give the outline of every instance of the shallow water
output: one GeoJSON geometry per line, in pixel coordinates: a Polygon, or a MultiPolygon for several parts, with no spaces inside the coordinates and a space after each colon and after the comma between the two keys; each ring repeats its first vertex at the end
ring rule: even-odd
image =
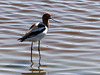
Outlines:
{"type": "Polygon", "coordinates": [[[35,75],[33,74],[40,75],[100,75],[100,24],[100,1],[98,0],[66,0],[47,0],[49,1],[41,0],[33,0],[35,1],[29,0],[10,0],[4,1],[6,0],[0,0],[0,15],[1,13],[0,20],[0,70],[0,75],[35,75]],[[21,37],[24,33],[26,33],[29,27],[33,24],[41,21],[41,17],[43,13],[47,12],[51,13],[53,18],[62,23],[53,22],[55,21],[50,20],[50,27],[48,33],[41,41],[41,61],[39,58],[37,48],[37,43],[34,43],[33,58],[33,62],[34,64],[32,65],[31,61],[30,52],[30,42],[25,42],[21,43],[16,40],[21,37]]]}

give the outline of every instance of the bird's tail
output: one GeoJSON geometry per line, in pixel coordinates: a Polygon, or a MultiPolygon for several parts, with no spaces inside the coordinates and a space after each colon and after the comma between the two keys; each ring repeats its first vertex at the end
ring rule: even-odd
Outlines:
{"type": "Polygon", "coordinates": [[[23,38],[19,38],[18,41],[23,42],[25,40],[23,38]]]}

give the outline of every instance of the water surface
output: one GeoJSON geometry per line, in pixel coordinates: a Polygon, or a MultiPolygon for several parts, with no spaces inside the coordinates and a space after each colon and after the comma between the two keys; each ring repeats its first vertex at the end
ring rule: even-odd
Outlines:
{"type": "Polygon", "coordinates": [[[23,0],[10,0],[4,1],[6,0],[0,0],[0,15],[1,13],[0,20],[0,75],[31,75],[35,74],[39,75],[100,75],[100,1],[98,0],[76,0],[78,1],[72,0],[47,0],[49,1],[41,0],[23,0]],[[37,43],[34,43],[33,57],[33,66],[32,64],[30,60],[31,59],[30,54],[30,42],[25,42],[21,43],[16,40],[21,37],[24,33],[26,33],[29,27],[33,24],[41,21],[41,16],[46,12],[47,12],[51,13],[53,18],[62,23],[53,22],[55,21],[50,20],[50,27],[48,33],[41,41],[41,55],[42,59],[40,61],[38,54],[37,47],[37,43]]]}

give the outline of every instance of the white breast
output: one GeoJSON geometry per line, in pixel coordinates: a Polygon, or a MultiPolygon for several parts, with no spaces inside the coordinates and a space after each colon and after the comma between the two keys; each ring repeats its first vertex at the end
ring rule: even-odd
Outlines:
{"type": "Polygon", "coordinates": [[[27,41],[31,41],[36,42],[40,40],[47,34],[48,29],[45,25],[45,30],[37,35],[33,37],[29,38],[27,38],[27,41]]]}

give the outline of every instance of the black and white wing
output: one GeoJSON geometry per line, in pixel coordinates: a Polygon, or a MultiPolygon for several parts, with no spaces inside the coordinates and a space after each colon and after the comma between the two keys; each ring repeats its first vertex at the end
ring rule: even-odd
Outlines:
{"type": "Polygon", "coordinates": [[[29,30],[26,34],[22,36],[22,38],[17,39],[20,40],[22,42],[28,38],[35,37],[36,36],[45,30],[45,25],[42,23],[37,23],[33,25],[32,25],[29,30]]]}

